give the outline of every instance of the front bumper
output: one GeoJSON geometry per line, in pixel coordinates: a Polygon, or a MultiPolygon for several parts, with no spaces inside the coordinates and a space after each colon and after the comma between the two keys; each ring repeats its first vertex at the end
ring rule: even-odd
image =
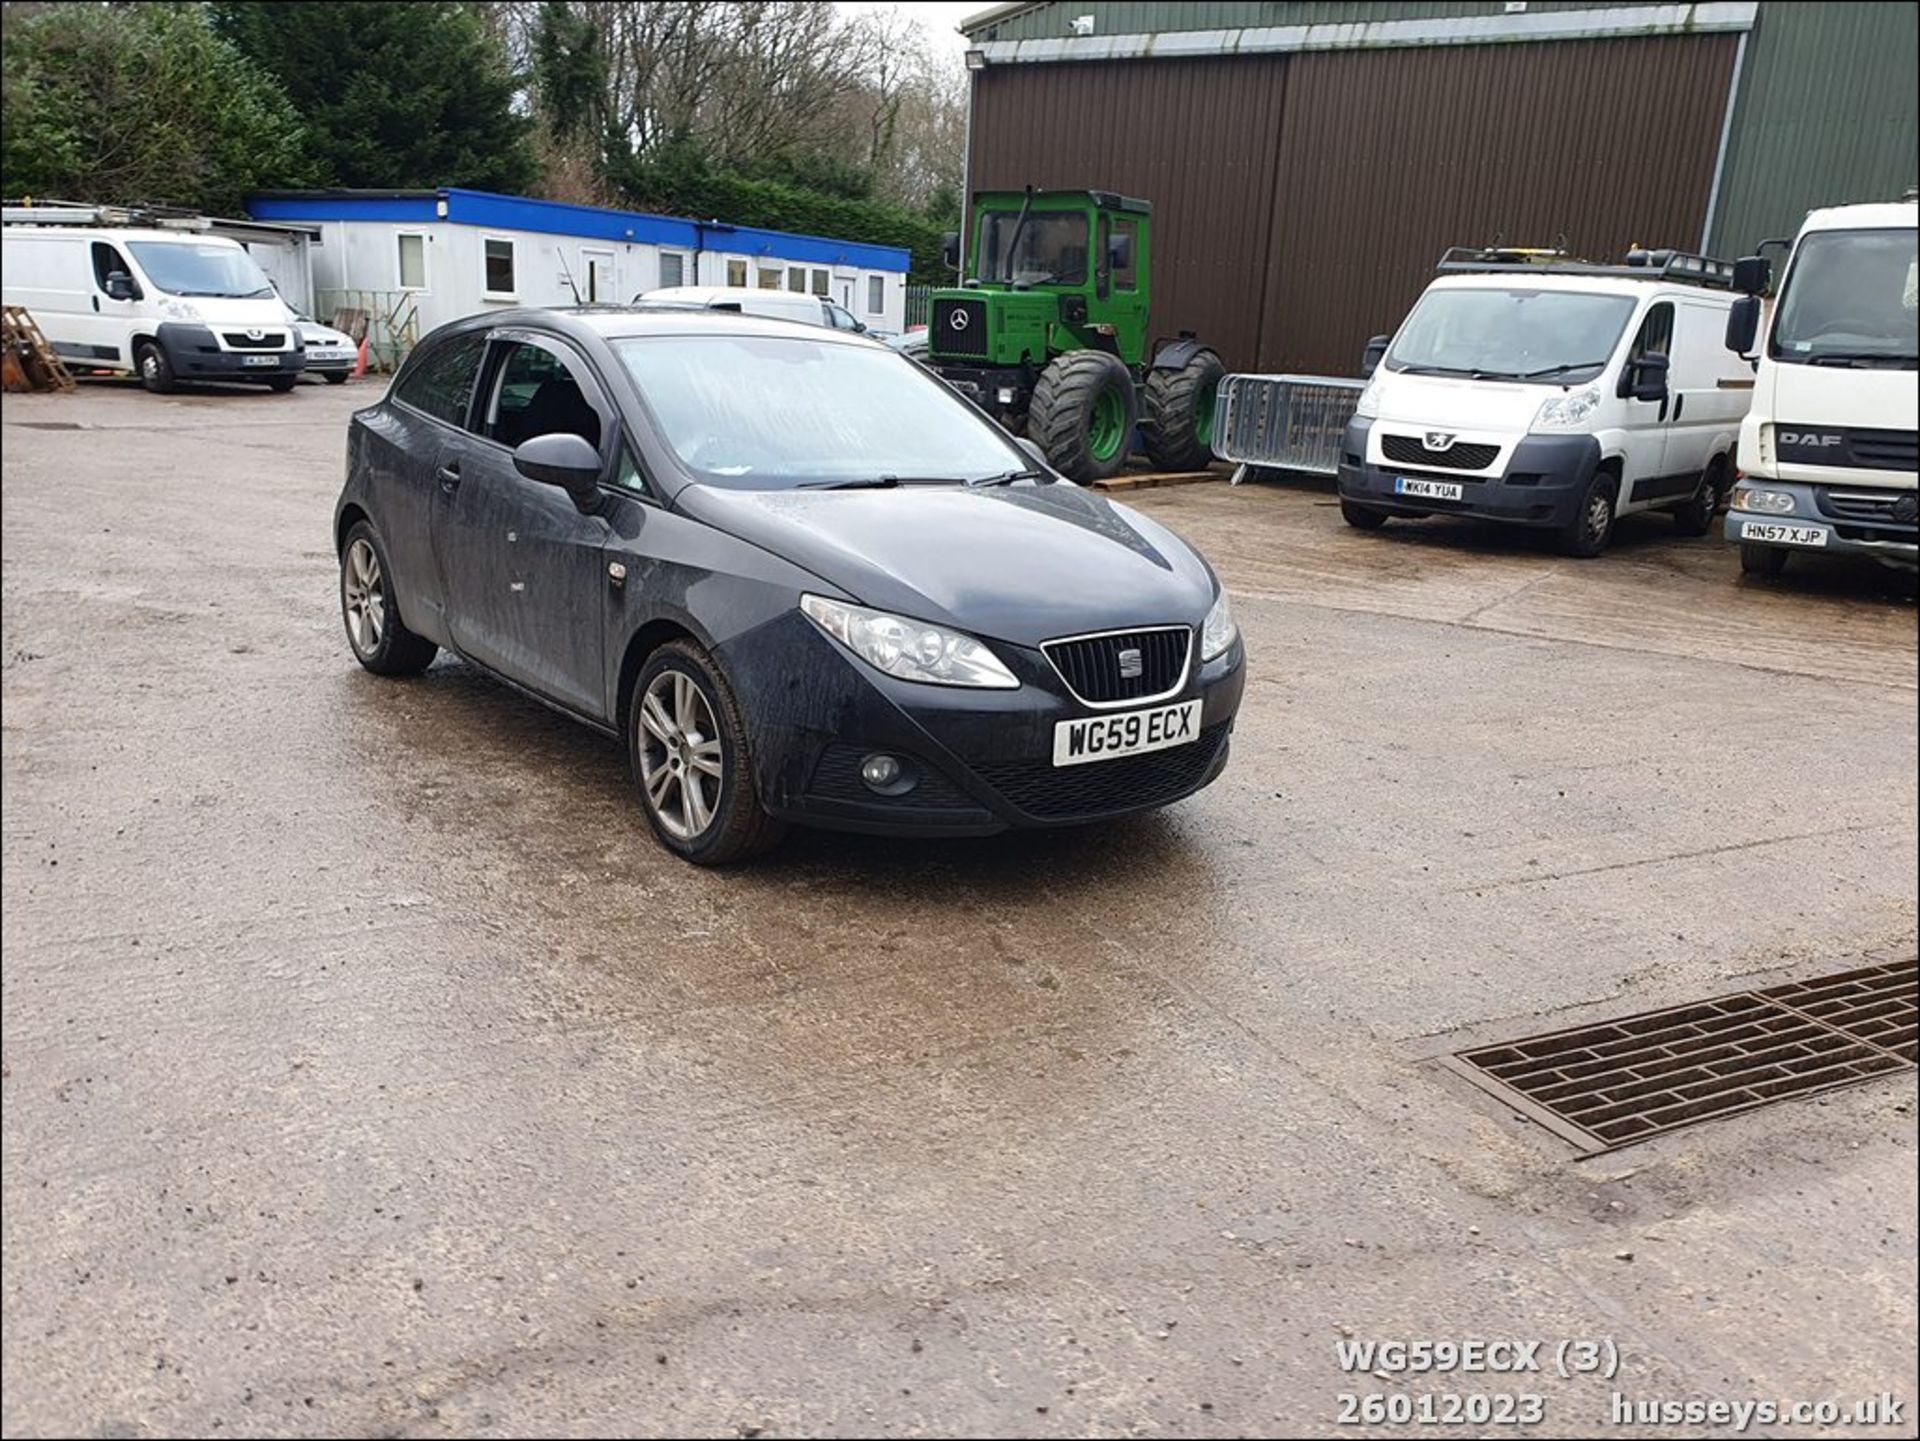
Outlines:
{"type": "Polygon", "coordinates": [[[1018,690],[979,690],[899,681],[864,666],[796,612],[725,644],[719,651],[748,718],[762,803],[775,815],[811,825],[883,834],[956,836],[1078,824],[1157,808],[1195,793],[1223,770],[1244,682],[1244,654],[1239,640],[1223,655],[1193,669],[1181,691],[1152,706],[1202,701],[1198,739],[1169,749],[1069,767],[1052,766],[1054,725],[1059,720],[1104,714],[1067,696],[1050,664],[1037,650],[997,643],[993,648],[1022,682],[1018,690]],[[913,790],[894,798],[874,794],[858,779],[859,761],[875,750],[902,758],[918,778],[913,790]]]}
{"type": "Polygon", "coordinates": [[[247,351],[223,349],[212,328],[197,325],[165,324],[159,326],[155,336],[164,349],[175,376],[182,379],[270,380],[278,376],[297,374],[306,367],[305,351],[300,348],[277,351],[247,351]]]}
{"type": "Polygon", "coordinates": [[[353,351],[330,352],[309,348],[306,352],[305,370],[309,373],[319,374],[338,373],[350,373],[357,361],[357,357],[353,351]]]}
{"type": "MultiPolygon", "coordinates": [[[[1920,523],[1879,516],[1857,502],[1872,497],[1862,486],[1821,486],[1752,477],[1741,483],[1752,488],[1791,494],[1795,501],[1794,511],[1786,515],[1729,509],[1723,534],[1731,541],[1786,550],[1860,557],[1903,570],[1920,569],[1920,523]]],[[[1914,492],[1889,491],[1890,502],[1914,492]]]]}
{"type": "Polygon", "coordinates": [[[1367,460],[1370,419],[1355,419],[1349,423],[1336,476],[1340,497],[1387,514],[1402,516],[1463,515],[1527,526],[1561,528],[1577,518],[1583,495],[1601,459],[1599,442],[1589,435],[1526,436],[1514,447],[1501,474],[1493,476],[1428,467],[1405,466],[1390,462],[1377,464],[1367,460]],[[1395,489],[1401,477],[1461,485],[1459,500],[1405,496],[1395,489]]]}

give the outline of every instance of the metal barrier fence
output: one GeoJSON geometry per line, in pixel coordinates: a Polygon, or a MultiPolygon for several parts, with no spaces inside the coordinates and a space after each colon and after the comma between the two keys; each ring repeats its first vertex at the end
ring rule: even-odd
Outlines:
{"type": "Polygon", "coordinates": [[[367,340],[370,370],[390,372],[396,370],[419,338],[420,326],[417,299],[414,293],[343,289],[321,289],[317,294],[314,317],[350,335],[356,341],[367,340]]]}
{"type": "Polygon", "coordinates": [[[907,286],[905,297],[905,316],[904,323],[907,328],[929,324],[931,299],[934,287],[928,286],[907,286]]]}
{"type": "Polygon", "coordinates": [[[1213,450],[1216,456],[1241,466],[1233,478],[1237,484],[1251,466],[1333,475],[1337,471],[1343,436],[1365,382],[1357,379],[1299,375],[1230,374],[1222,379],[1218,391],[1213,450]]]}

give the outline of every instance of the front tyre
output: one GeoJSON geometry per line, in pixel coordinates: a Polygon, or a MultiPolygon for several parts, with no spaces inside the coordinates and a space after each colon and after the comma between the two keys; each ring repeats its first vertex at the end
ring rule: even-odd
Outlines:
{"type": "Polygon", "coordinates": [[[1386,524],[1389,518],[1385,512],[1362,505],[1342,497],[1340,504],[1342,516],[1348,525],[1358,529],[1367,531],[1378,530],[1386,524]]]}
{"type": "Polygon", "coordinates": [[[332,385],[344,384],[349,377],[346,372],[332,371],[324,373],[324,379],[327,384],[332,385]]]}
{"type": "Polygon", "coordinates": [[[1582,494],[1576,515],[1559,534],[1560,548],[1568,555],[1584,558],[1596,557],[1606,549],[1612,533],[1620,481],[1609,471],[1596,471],[1582,494]]]}
{"type": "Polygon", "coordinates": [[[291,392],[297,383],[298,375],[284,375],[274,377],[267,382],[268,388],[273,392],[282,394],[291,392]]]}
{"type": "Polygon", "coordinates": [[[438,653],[436,644],[410,631],[403,623],[391,583],[392,572],[381,541],[369,522],[361,519],[349,531],[341,553],[341,605],[348,638],[356,659],[370,672],[388,676],[413,675],[425,670],[438,653]]]}
{"type": "Polygon", "coordinates": [[[1144,384],[1147,418],[1151,423],[1143,432],[1144,449],[1153,463],[1162,470],[1201,470],[1213,461],[1212,445],[1217,389],[1225,372],[1223,363],[1213,351],[1204,349],[1195,352],[1182,369],[1151,369],[1144,384]]]}
{"type": "Polygon", "coordinates": [[[175,374],[165,350],[155,341],[147,340],[139,343],[135,350],[135,364],[143,385],[149,392],[157,394],[171,394],[177,389],[175,374]]]}
{"type": "Polygon", "coordinates": [[[648,820],[661,843],[680,857],[700,865],[722,865],[750,858],[774,846],[785,827],[765,811],[758,798],[744,718],[726,678],[712,657],[693,642],[681,639],[662,646],[649,657],[636,682],[627,725],[632,770],[648,820]]]}
{"type": "Polygon", "coordinates": [[[1026,433],[1042,447],[1052,465],[1066,477],[1082,484],[1112,477],[1121,469],[1127,457],[1138,416],[1132,374],[1117,356],[1095,350],[1076,350],[1055,357],[1040,374],[1029,403],[1026,433]]]}

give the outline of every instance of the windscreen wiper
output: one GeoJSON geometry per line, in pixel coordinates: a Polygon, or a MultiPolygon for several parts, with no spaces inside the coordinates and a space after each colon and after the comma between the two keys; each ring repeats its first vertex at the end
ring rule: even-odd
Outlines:
{"type": "Polygon", "coordinates": [[[1897,368],[1913,367],[1916,363],[1916,356],[1906,356],[1884,352],[1819,352],[1808,357],[1805,363],[1816,366],[1829,366],[1847,368],[1873,368],[1877,366],[1886,366],[1897,368]]]}
{"type": "Polygon", "coordinates": [[[870,477],[861,477],[839,481],[813,483],[797,487],[801,489],[852,489],[875,488],[895,488],[903,482],[900,476],[889,474],[870,477]]]}
{"type": "Polygon", "coordinates": [[[1565,363],[1543,368],[1510,377],[1522,380],[1543,378],[1561,374],[1569,371],[1603,367],[1606,363],[1604,358],[1599,360],[1565,363]]]}
{"type": "Polygon", "coordinates": [[[972,480],[966,482],[969,488],[976,488],[1007,485],[1020,480],[1042,480],[1047,478],[1043,473],[1032,469],[1016,469],[972,480]]]}

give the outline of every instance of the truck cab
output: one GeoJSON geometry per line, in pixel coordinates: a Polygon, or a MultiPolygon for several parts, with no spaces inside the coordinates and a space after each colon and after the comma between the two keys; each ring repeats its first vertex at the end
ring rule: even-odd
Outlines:
{"type": "Polygon", "coordinates": [[[1810,213],[1796,238],[1770,309],[1762,301],[1769,268],[1758,256],[1740,262],[1742,287],[1750,292],[1729,318],[1726,347],[1756,364],[1753,401],[1737,440],[1739,474],[1724,533],[1740,545],[1743,571],[1760,576],[1777,575],[1795,551],[1853,555],[1905,570],[1920,566],[1920,483],[1916,462],[1916,433],[1920,428],[1917,345],[1916,203],[1835,206],[1810,213]]]}

